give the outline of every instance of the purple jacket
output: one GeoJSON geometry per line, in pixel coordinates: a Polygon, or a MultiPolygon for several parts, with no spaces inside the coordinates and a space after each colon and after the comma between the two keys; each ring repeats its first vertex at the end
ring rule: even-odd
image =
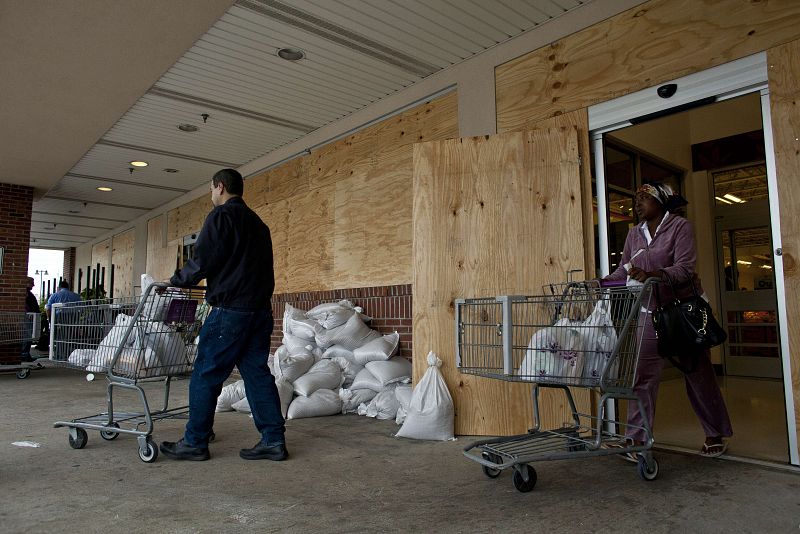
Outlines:
{"type": "MultiPolygon", "coordinates": [[[[696,244],[692,223],[677,215],[670,213],[659,229],[648,246],[643,229],[643,224],[635,225],[629,232],[626,239],[622,256],[618,268],[605,279],[608,280],[624,280],[628,277],[624,265],[628,263],[646,271],[657,271],[663,269],[676,286],[683,286],[679,296],[683,297],[692,294],[688,281],[693,279],[698,295],[704,293],[695,272],[697,253],[696,244]],[[644,251],[631,260],[632,256],[641,249],[644,251]]],[[[659,284],[659,294],[662,304],[672,299],[673,295],[666,284],[659,284]]]]}

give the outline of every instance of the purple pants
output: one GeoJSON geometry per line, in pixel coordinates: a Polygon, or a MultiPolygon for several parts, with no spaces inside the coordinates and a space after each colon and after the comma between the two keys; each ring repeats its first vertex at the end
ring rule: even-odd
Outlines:
{"type": "MultiPolygon", "coordinates": [[[[730,437],[733,433],[727,409],[716,379],[709,355],[709,351],[705,351],[699,358],[696,370],[690,374],[684,374],[686,389],[690,402],[702,426],[707,437],[730,437]]],[[[642,316],[640,320],[645,324],[642,338],[634,388],[634,392],[642,401],[644,412],[640,411],[637,403],[628,401],[628,425],[644,426],[644,421],[648,420],[651,430],[653,426],[661,374],[664,360],[658,353],[655,330],[652,324],[651,315],[642,316]]],[[[647,437],[644,430],[629,427],[626,432],[626,436],[637,441],[646,441],[647,437]]]]}

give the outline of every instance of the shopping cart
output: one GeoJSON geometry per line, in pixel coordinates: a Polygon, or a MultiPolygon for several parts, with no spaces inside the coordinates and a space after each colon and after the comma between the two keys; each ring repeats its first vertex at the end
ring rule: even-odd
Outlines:
{"type": "Polygon", "coordinates": [[[464,447],[464,455],[482,466],[485,475],[494,479],[506,468],[513,468],[513,484],[520,492],[532,491],[537,481],[536,471],[528,462],[566,459],[615,454],[634,453],[638,456],[638,472],[644,480],[654,480],[658,474],[658,464],[651,452],[653,438],[650,426],[637,427],[616,419],[613,400],[636,401],[643,412],[641,402],[633,390],[641,339],[654,280],[648,280],[644,285],[636,287],[602,287],[598,281],[570,282],[545,286],[543,294],[534,296],[505,296],[456,300],[457,361],[460,372],[501,380],[532,382],[533,427],[527,434],[481,440],[464,447]],[[559,428],[541,430],[539,402],[540,388],[555,388],[564,392],[571,411],[571,420],[559,428]],[[597,416],[578,412],[571,388],[588,388],[598,393],[597,416]],[[637,446],[625,439],[625,428],[641,428],[647,435],[646,443],[637,446]]]}
{"type": "Polygon", "coordinates": [[[152,436],[154,421],[188,417],[188,406],[169,407],[170,386],[172,379],[184,376],[191,372],[196,354],[199,331],[209,308],[203,301],[204,288],[176,289],[163,284],[151,284],[141,296],[53,305],[51,313],[51,360],[67,367],[86,371],[90,380],[99,372],[107,376],[107,411],[98,414],[54,423],[55,428],[64,427],[69,428],[69,445],[76,449],[84,448],[88,440],[87,430],[96,430],[104,440],[115,440],[121,433],[137,436],[139,458],[145,462],[154,462],[159,454],[152,436]],[[115,411],[113,394],[116,388],[133,392],[143,408],[140,412],[115,411]],[[143,385],[158,382],[163,383],[163,406],[158,410],[151,410],[143,385]]]}
{"type": "MultiPolygon", "coordinates": [[[[0,346],[6,351],[15,352],[18,357],[22,352],[23,344],[32,343],[38,340],[41,327],[41,313],[34,313],[0,311],[0,346]]],[[[0,364],[0,373],[15,373],[18,379],[26,379],[32,370],[43,368],[39,363],[22,362],[13,364],[0,364]]]]}

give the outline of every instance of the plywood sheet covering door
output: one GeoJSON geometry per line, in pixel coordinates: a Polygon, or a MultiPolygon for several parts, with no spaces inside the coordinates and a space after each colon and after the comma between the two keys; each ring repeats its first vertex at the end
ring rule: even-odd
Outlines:
{"type": "MultiPolygon", "coordinates": [[[[135,238],[134,230],[132,229],[116,235],[112,237],[112,257],[111,262],[114,267],[114,297],[120,297],[133,296],[133,269],[135,238]]],[[[107,292],[110,292],[110,272],[106,274],[109,284],[106,288],[107,292]]]]}
{"type": "MultiPolygon", "coordinates": [[[[166,215],[161,215],[148,221],[147,246],[146,273],[151,275],[157,280],[166,280],[173,274],[176,268],[178,255],[180,250],[179,245],[169,245],[165,239],[165,233],[166,215]]],[[[141,281],[134,281],[136,286],[141,281]]]]}
{"type": "Polygon", "coordinates": [[[759,52],[774,46],[800,38],[800,2],[791,0],[773,1],[717,0],[651,0],[607,20],[522,56],[496,68],[496,102],[498,131],[518,130],[544,119],[611,99],[759,52]]]}
{"type": "Polygon", "coordinates": [[[797,216],[797,210],[800,205],[800,141],[800,45],[799,40],[768,51],[770,103],[770,111],[775,149],[781,231],[783,265],[788,323],[787,329],[791,362],[790,369],[784,369],[784,373],[791,373],[797,429],[800,429],[800,298],[800,220],[797,216]]]}
{"type": "MultiPolygon", "coordinates": [[[[444,362],[442,372],[455,401],[457,434],[504,435],[525,432],[531,425],[530,385],[478,378],[458,373],[455,361],[454,298],[539,293],[543,284],[563,279],[567,270],[582,267],[584,260],[580,179],[577,135],[574,128],[552,129],[510,133],[489,137],[468,138],[416,144],[413,155],[414,201],[413,205],[414,297],[414,380],[419,380],[425,370],[427,350],[434,350],[444,362]]],[[[561,396],[547,394],[543,400],[545,424],[558,425],[564,421],[565,407],[561,396]]],[[[579,402],[588,410],[588,395],[581,394],[579,402]]]]}

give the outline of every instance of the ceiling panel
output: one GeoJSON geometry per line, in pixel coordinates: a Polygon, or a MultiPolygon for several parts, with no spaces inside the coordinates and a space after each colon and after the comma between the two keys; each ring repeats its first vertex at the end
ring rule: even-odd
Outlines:
{"type": "Polygon", "coordinates": [[[35,239],[53,238],[90,239],[204,184],[221,168],[241,166],[446,68],[582,5],[576,0],[238,0],[138,100],[34,207],[35,239]],[[286,47],[303,49],[306,58],[293,62],[278,58],[277,50],[286,47]],[[150,166],[129,172],[131,160],[146,160],[150,166]],[[187,133],[177,129],[180,124],[196,125],[198,131],[187,133]],[[114,188],[107,194],[96,190],[101,184],[114,188]],[[55,236],[66,227],[68,236],[55,236]],[[178,173],[167,173],[163,169],[178,169],[178,173]]]}

